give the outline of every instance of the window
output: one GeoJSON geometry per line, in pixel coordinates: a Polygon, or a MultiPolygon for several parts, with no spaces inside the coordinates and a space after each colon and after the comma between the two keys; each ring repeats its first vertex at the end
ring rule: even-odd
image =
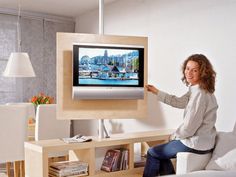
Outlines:
{"type": "Polygon", "coordinates": [[[36,74],[36,78],[6,78],[2,76],[3,71],[4,71],[9,57],[12,52],[17,51],[17,16],[11,15],[6,15],[0,14],[0,104],[4,104],[10,102],[27,102],[32,96],[42,92],[55,98],[56,98],[56,32],[74,32],[74,22],[65,20],[59,20],[48,18],[50,19],[43,19],[41,16],[34,18],[35,15],[32,12],[32,17],[22,17],[20,22],[21,24],[21,48],[22,52],[26,52],[29,54],[32,65],[36,74]]]}
{"type": "Polygon", "coordinates": [[[11,52],[16,50],[16,37],[17,39],[16,32],[16,17],[11,16],[7,15],[1,15],[0,18],[0,74],[0,100],[0,104],[8,102],[15,102],[17,98],[16,95],[16,79],[14,78],[5,78],[1,75],[5,69],[7,62],[11,52]]]}

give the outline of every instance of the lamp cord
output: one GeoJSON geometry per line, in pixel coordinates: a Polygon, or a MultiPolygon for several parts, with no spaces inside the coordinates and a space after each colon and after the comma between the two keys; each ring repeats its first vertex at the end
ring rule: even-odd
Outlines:
{"type": "Polygon", "coordinates": [[[21,52],[21,28],[20,24],[21,12],[21,7],[20,0],[18,0],[18,11],[17,26],[17,39],[18,51],[16,52],[21,52]]]}

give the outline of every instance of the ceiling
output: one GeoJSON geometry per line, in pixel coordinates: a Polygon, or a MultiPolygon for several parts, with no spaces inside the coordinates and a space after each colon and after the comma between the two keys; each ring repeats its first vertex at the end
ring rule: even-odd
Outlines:
{"type": "MultiPolygon", "coordinates": [[[[54,15],[66,17],[76,17],[88,11],[93,10],[99,7],[99,0],[0,0],[0,11],[2,10],[1,9],[13,11],[11,10],[17,10],[18,8],[18,2],[20,1],[22,11],[33,12],[38,13],[42,13],[50,15],[54,15]]],[[[118,0],[104,0],[104,5],[111,3],[118,0]]]]}

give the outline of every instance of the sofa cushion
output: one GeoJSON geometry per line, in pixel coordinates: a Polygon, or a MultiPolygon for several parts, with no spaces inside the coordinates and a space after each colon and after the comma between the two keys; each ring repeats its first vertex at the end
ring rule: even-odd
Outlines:
{"type": "Polygon", "coordinates": [[[217,159],[216,160],[217,165],[221,167],[222,169],[227,170],[236,170],[236,148],[226,153],[224,156],[217,159]]]}
{"type": "Polygon", "coordinates": [[[236,152],[231,150],[234,150],[236,147],[236,134],[233,132],[219,132],[217,135],[216,144],[215,148],[213,152],[212,157],[209,163],[207,164],[206,169],[207,170],[231,170],[235,169],[236,163],[235,165],[236,160],[233,161],[231,157],[230,159],[230,155],[234,155],[234,158],[236,153],[236,152]],[[229,153],[231,154],[226,154],[229,153]]]}
{"type": "Polygon", "coordinates": [[[194,171],[204,170],[206,166],[211,158],[211,153],[203,154],[198,154],[187,152],[181,152],[177,153],[176,173],[177,174],[183,174],[188,173],[194,171]]]}

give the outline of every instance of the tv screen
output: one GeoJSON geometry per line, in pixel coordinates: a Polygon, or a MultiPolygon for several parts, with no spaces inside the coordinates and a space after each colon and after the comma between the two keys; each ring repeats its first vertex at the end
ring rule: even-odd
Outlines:
{"type": "Polygon", "coordinates": [[[73,44],[73,86],[101,86],[124,87],[143,87],[144,71],[144,47],[142,46],[121,45],[107,44],[73,44]]]}

